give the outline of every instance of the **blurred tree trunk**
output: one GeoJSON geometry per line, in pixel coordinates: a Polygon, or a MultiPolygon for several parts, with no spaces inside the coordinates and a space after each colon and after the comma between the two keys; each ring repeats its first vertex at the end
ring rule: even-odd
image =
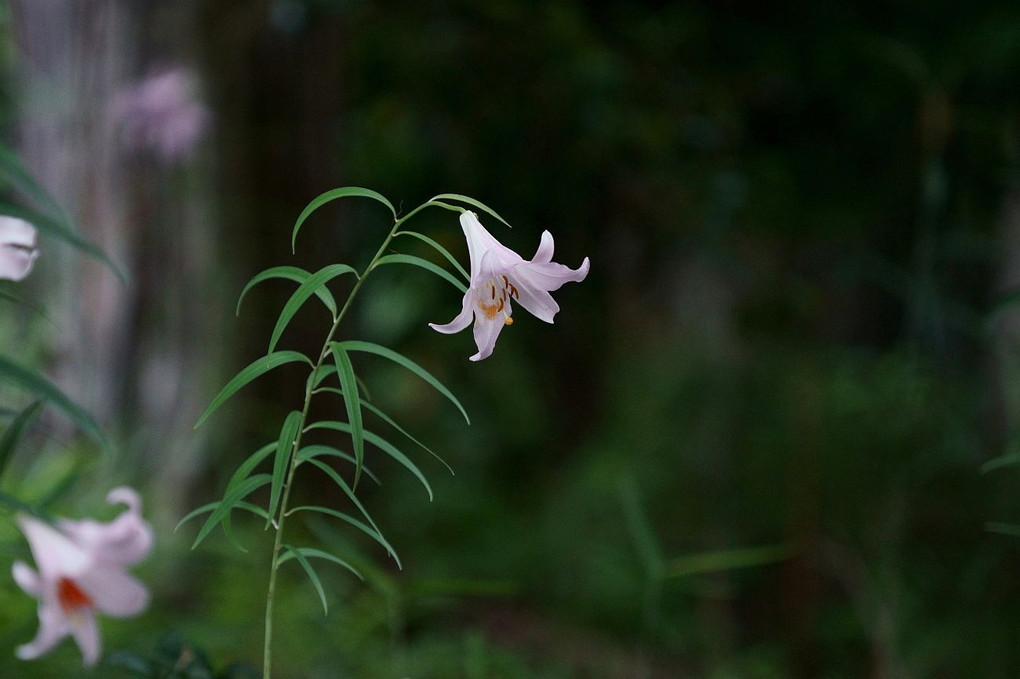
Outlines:
{"type": "Polygon", "coordinates": [[[218,362],[226,304],[212,281],[216,239],[210,219],[210,165],[200,157],[173,159],[127,141],[123,120],[116,112],[117,98],[157,68],[189,63],[196,46],[187,40],[192,14],[184,3],[129,3],[106,0],[47,1],[17,0],[10,3],[19,58],[23,105],[20,118],[20,151],[28,166],[73,219],[78,229],[110,254],[129,276],[126,284],[102,266],[61,244],[45,242],[37,271],[51,292],[44,300],[58,326],[51,370],[64,390],[98,416],[127,457],[110,456],[112,481],[133,481],[148,473],[168,500],[160,506],[172,514],[180,509],[172,499],[187,503],[186,487],[201,468],[198,462],[199,439],[191,430],[208,397],[201,378],[218,362]]]}

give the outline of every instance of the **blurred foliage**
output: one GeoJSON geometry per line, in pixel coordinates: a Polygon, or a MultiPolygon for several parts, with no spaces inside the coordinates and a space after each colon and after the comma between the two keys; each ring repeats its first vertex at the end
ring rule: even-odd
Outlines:
{"type": "MultiPolygon", "coordinates": [[[[437,396],[386,365],[358,365],[383,408],[452,463],[456,477],[434,473],[434,504],[400,467],[368,458],[386,482],[366,502],[405,562],[405,572],[374,572],[365,586],[345,576],[327,579],[328,619],[297,568],[285,572],[280,662],[285,676],[324,677],[1015,677],[1020,671],[1012,630],[1020,601],[1020,543],[1011,535],[985,531],[985,523],[1020,524],[1016,466],[979,470],[1016,446],[1015,348],[1002,286],[1017,284],[1015,195],[1020,143],[1020,11],[1014,3],[868,2],[849,4],[486,2],[283,0],[248,5],[210,0],[197,13],[207,77],[218,114],[224,241],[237,245],[232,272],[216,272],[216,285],[241,282],[266,266],[367,261],[387,220],[377,205],[336,205],[303,227],[295,258],[288,255],[290,229],[302,205],[324,189],[355,182],[411,204],[445,190],[484,199],[515,227],[492,231],[526,255],[547,227],[556,237],[558,262],[593,258],[590,279],[557,293],[563,310],[551,328],[522,315],[486,362],[470,365],[471,336],[440,337],[424,325],[453,317],[460,299],[442,282],[398,269],[372,280],[352,334],[397,347],[455,388],[473,418],[466,431],[437,396]],[[621,478],[630,480],[663,561],[779,545],[784,559],[681,575],[650,585],[647,562],[620,499],[621,478]]],[[[144,626],[110,623],[111,645],[141,652],[177,626],[222,666],[259,657],[262,598],[251,577],[265,569],[259,527],[238,520],[235,529],[251,553],[183,550],[191,535],[170,544],[151,575],[158,594],[144,626]]],[[[268,441],[301,382],[283,377],[254,389],[230,436],[268,441]]],[[[287,287],[251,293],[237,327],[236,371],[263,348],[287,287]]],[[[29,603],[12,592],[0,610],[7,649],[30,636],[29,603]]],[[[210,449],[214,465],[198,492],[204,502],[254,446],[210,449]]],[[[454,219],[438,212],[417,227],[466,260],[454,219]]],[[[304,349],[322,335],[321,319],[298,315],[283,340],[304,349]]],[[[376,547],[309,523],[305,530],[356,555],[376,547]]],[[[12,665],[23,676],[53,676],[52,665],[12,665]]],[[[51,661],[75,660],[64,646],[51,661]]]]}

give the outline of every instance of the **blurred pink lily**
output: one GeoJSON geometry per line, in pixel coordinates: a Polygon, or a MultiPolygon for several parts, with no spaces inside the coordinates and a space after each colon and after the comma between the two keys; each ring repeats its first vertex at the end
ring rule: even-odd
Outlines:
{"type": "Polygon", "coordinates": [[[17,656],[23,660],[35,659],[48,652],[65,636],[72,635],[81,650],[85,665],[94,665],[100,656],[101,640],[95,615],[97,611],[112,617],[130,617],[141,613],[148,605],[149,595],[144,585],[126,573],[126,568],[144,558],[150,550],[153,540],[151,528],[141,517],[141,503],[138,494],[130,488],[120,487],[111,491],[107,497],[108,502],[125,504],[129,508],[111,522],[61,520],[55,527],[30,516],[18,515],[17,520],[29,543],[38,571],[34,571],[24,562],[16,561],[11,568],[14,579],[25,592],[39,599],[38,613],[40,624],[36,639],[17,648],[17,656]]]}
{"type": "Polygon", "coordinates": [[[430,324],[438,332],[450,334],[463,330],[474,321],[474,337],[478,350],[469,360],[476,361],[484,359],[492,353],[502,327],[513,324],[511,301],[516,300],[524,308],[541,320],[551,324],[559,307],[550,294],[567,282],[580,282],[587,276],[590,264],[587,256],[576,270],[552,261],[554,244],[552,235],[547,231],[543,232],[538,250],[529,262],[499,242],[483,227],[475,213],[466,210],[459,218],[467,240],[470,262],[470,286],[463,299],[462,310],[451,322],[444,325],[430,324]]]}
{"type": "Polygon", "coordinates": [[[31,270],[39,252],[35,249],[36,241],[36,229],[29,223],[19,218],[3,215],[0,219],[0,279],[7,279],[19,281],[26,277],[31,270]]]}

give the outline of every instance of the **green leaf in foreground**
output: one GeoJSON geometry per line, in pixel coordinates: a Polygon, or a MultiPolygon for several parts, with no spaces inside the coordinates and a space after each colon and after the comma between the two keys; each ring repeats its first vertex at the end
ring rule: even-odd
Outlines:
{"type": "MultiPolygon", "coordinates": [[[[293,281],[301,284],[307,281],[313,274],[299,267],[289,266],[277,266],[264,270],[250,279],[240,294],[236,305],[236,314],[239,315],[241,304],[247,292],[257,284],[270,279],[284,279],[293,281]]],[[[323,286],[314,291],[334,317],[337,312],[337,306],[334,298],[329,289],[323,286]]]]}
{"type": "Polygon", "coordinates": [[[272,478],[269,474],[260,474],[249,478],[239,484],[224,496],[203,525],[192,545],[192,549],[198,546],[219,522],[249,494],[271,482],[272,478]]]}
{"type": "Polygon", "coordinates": [[[17,364],[0,355],[0,377],[6,377],[26,390],[51,403],[67,415],[78,428],[101,446],[105,446],[106,442],[97,424],[90,414],[72,401],[46,379],[32,371],[17,364]]]}
{"type": "MultiPolygon", "coordinates": [[[[288,469],[295,442],[301,423],[302,415],[301,411],[293,411],[288,414],[281,428],[280,435],[277,443],[272,475],[270,499],[268,510],[269,517],[274,517],[277,510],[284,482],[288,469]]],[[[267,529],[271,522],[271,518],[266,523],[267,529]]]]}
{"type": "MultiPolygon", "coordinates": [[[[365,440],[389,455],[396,461],[407,469],[422,483],[428,494],[429,500],[433,501],[433,492],[426,478],[419,468],[397,448],[381,437],[365,429],[363,433],[365,440]]],[[[328,429],[347,433],[351,433],[351,428],[349,424],[336,421],[320,421],[309,425],[308,429],[328,429]]]]}
{"type": "Polygon", "coordinates": [[[432,198],[431,201],[435,201],[441,199],[458,201],[475,207],[491,215],[509,227],[509,223],[493,210],[486,205],[470,197],[459,194],[441,194],[432,198]]]}
{"type": "Polygon", "coordinates": [[[352,485],[355,490],[359,482],[364,461],[364,442],[361,407],[361,403],[353,366],[347,353],[341,344],[333,341],[330,346],[343,394],[343,398],[350,425],[350,431],[356,462],[355,477],[352,485]]]}
{"type": "Polygon", "coordinates": [[[198,429],[210,415],[234,394],[251,381],[277,367],[292,362],[304,362],[311,367],[314,363],[304,355],[295,351],[279,351],[257,359],[243,369],[222,388],[196,423],[193,429],[198,429]]]}
{"type": "Polygon", "coordinates": [[[457,398],[436,378],[418,364],[395,351],[374,343],[355,340],[349,340],[339,343],[348,351],[355,351],[369,353],[386,358],[402,366],[425,381],[438,391],[455,405],[461,413],[467,423],[470,424],[470,420],[466,411],[457,398]]]}
{"type": "Polygon", "coordinates": [[[401,230],[394,235],[397,236],[409,236],[419,240],[429,245],[443,256],[461,275],[466,281],[470,281],[470,275],[450,252],[435,240],[418,232],[407,230],[401,230]]]}
{"type": "Polygon", "coordinates": [[[361,187],[348,186],[327,191],[314,198],[305,208],[296,220],[292,235],[292,252],[296,250],[296,239],[300,228],[312,213],[324,204],[337,199],[347,197],[365,197],[373,199],[385,205],[396,220],[396,211],[392,204],[383,196],[377,192],[361,187]]]}
{"type": "Polygon", "coordinates": [[[338,276],[349,273],[357,275],[356,271],[350,266],[342,264],[335,264],[324,267],[307,278],[295,291],[285,304],[275,325],[269,345],[269,353],[273,352],[283,332],[296,313],[310,297],[318,291],[324,289],[327,282],[338,276]]]}
{"type": "Polygon", "coordinates": [[[391,254],[379,258],[376,262],[376,266],[391,264],[406,264],[416,266],[432,273],[442,278],[459,290],[463,295],[467,290],[467,285],[451,273],[432,262],[417,256],[402,254],[391,254]]]}
{"type": "Polygon", "coordinates": [[[42,407],[42,401],[35,401],[21,412],[8,425],[0,438],[0,477],[2,475],[17,446],[42,407]]]}

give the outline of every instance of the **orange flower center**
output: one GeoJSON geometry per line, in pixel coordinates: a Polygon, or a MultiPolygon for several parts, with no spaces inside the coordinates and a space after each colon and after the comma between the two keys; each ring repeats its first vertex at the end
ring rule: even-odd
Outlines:
{"type": "Polygon", "coordinates": [[[504,274],[499,281],[493,279],[489,281],[487,288],[489,295],[480,294],[477,302],[479,308],[488,320],[495,320],[498,314],[503,313],[505,325],[513,324],[513,319],[507,312],[509,305],[510,299],[519,298],[519,291],[504,274]]]}
{"type": "Polygon", "coordinates": [[[82,608],[90,608],[94,606],[94,602],[86,593],[82,591],[74,581],[68,578],[60,578],[57,583],[57,595],[58,601],[62,609],[66,614],[70,614],[82,608]]]}

